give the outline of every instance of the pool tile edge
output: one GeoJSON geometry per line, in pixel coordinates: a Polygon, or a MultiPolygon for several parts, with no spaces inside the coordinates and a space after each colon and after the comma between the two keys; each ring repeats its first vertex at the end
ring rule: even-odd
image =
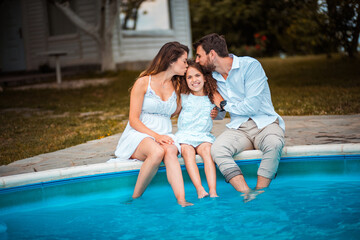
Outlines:
{"type": "MultiPolygon", "coordinates": [[[[132,162],[110,163],[100,163],[87,165],[62,168],[22,174],[0,177],[0,189],[10,188],[15,187],[32,184],[77,177],[94,175],[108,173],[135,170],[139,170],[142,164],[140,161],[130,161],[132,162]]],[[[287,157],[319,156],[336,155],[349,155],[360,154],[360,143],[352,143],[350,144],[338,144],[316,145],[301,145],[284,147],[282,154],[282,158],[287,157]]],[[[258,150],[247,150],[235,156],[234,159],[241,162],[241,160],[251,161],[252,160],[261,159],[262,152],[258,150]]],[[[202,159],[198,156],[196,158],[197,163],[203,163],[202,159]]],[[[184,165],[183,159],[179,158],[180,165],[184,165]]]]}

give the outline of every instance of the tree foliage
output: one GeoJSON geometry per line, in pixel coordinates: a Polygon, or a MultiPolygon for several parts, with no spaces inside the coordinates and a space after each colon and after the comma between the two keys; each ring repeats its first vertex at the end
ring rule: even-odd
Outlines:
{"type": "Polygon", "coordinates": [[[326,0],[327,9],[326,13],[327,17],[326,26],[328,30],[328,33],[331,38],[332,47],[334,48],[339,45],[347,52],[350,57],[354,57],[354,54],[356,54],[359,41],[360,23],[360,0],[326,0]]]}
{"type": "Polygon", "coordinates": [[[305,0],[301,1],[295,0],[278,0],[274,1],[262,0],[190,0],[192,31],[194,40],[199,39],[203,35],[214,32],[225,35],[230,51],[242,55],[273,55],[283,51],[289,54],[306,54],[329,53],[336,51],[341,46],[352,56],[357,51],[359,33],[359,0],[305,0]]]}

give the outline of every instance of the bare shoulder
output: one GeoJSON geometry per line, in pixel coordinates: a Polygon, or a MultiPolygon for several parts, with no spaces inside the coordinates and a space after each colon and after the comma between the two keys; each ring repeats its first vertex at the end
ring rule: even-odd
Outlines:
{"type": "Polygon", "coordinates": [[[146,92],[149,81],[149,76],[143,76],[145,77],[138,78],[135,82],[133,86],[132,91],[137,91],[146,92]]]}

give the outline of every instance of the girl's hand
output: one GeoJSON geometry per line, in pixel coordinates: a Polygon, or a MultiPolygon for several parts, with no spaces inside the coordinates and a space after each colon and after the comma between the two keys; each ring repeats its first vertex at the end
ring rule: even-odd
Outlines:
{"type": "Polygon", "coordinates": [[[218,113],[218,111],[217,107],[214,107],[211,111],[210,115],[213,120],[217,117],[218,113]]]}
{"type": "Polygon", "coordinates": [[[155,137],[155,141],[159,143],[160,144],[174,144],[174,142],[172,138],[166,135],[158,135],[155,137]]]}

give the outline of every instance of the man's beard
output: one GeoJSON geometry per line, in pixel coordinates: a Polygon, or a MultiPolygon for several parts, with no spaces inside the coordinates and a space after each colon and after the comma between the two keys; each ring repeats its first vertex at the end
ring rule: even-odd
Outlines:
{"type": "Polygon", "coordinates": [[[215,71],[215,65],[209,61],[209,60],[208,58],[205,64],[205,66],[208,70],[212,71],[215,71]]]}

